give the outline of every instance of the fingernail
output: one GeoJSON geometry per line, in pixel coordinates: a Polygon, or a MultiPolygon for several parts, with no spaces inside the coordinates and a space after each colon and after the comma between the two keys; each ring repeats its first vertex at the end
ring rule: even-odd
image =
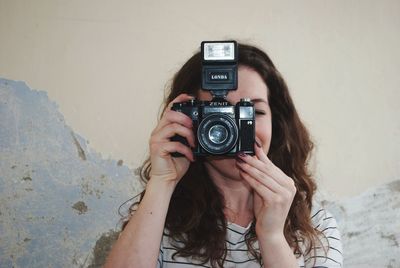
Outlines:
{"type": "Polygon", "coordinates": [[[261,146],[257,140],[255,140],[255,144],[260,148],[261,148],[261,146]]]}
{"type": "Polygon", "coordinates": [[[236,157],[236,161],[240,163],[244,163],[244,159],[243,161],[240,157],[236,157]]]}
{"type": "Polygon", "coordinates": [[[244,152],[240,152],[236,155],[243,158],[247,156],[244,152]]]}

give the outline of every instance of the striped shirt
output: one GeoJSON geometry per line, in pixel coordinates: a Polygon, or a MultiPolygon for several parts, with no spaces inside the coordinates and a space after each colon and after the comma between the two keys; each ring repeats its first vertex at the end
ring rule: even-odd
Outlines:
{"type": "MultiPolygon", "coordinates": [[[[312,223],[315,229],[320,230],[326,237],[321,237],[322,247],[320,243],[316,243],[315,246],[308,255],[296,255],[297,260],[299,267],[309,268],[336,267],[342,267],[343,260],[340,233],[338,229],[336,221],[330,213],[321,207],[314,207],[312,210],[312,223]]],[[[260,267],[259,263],[256,260],[248,251],[245,241],[245,235],[249,232],[251,224],[247,227],[243,227],[232,223],[228,223],[227,228],[227,235],[226,239],[227,251],[227,256],[223,267],[249,268],[260,267]]],[[[172,255],[177,251],[171,242],[170,238],[165,231],[161,243],[157,268],[174,268],[197,267],[212,267],[209,263],[203,264],[199,261],[192,258],[184,258],[176,255],[173,260],[172,255]]],[[[298,243],[303,252],[305,252],[306,246],[302,239],[299,239],[298,243]]],[[[256,241],[253,248],[258,249],[258,242],[256,241]]]]}

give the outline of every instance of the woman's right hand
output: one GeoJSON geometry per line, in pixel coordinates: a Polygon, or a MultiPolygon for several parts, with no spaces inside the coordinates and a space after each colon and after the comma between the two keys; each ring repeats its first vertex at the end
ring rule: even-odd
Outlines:
{"type": "Polygon", "coordinates": [[[180,135],[186,139],[191,147],[195,148],[195,139],[192,128],[193,126],[191,118],[184,114],[183,113],[171,110],[172,104],[176,102],[180,102],[187,101],[194,98],[186,94],[181,94],[170,103],[168,105],[163,115],[158,124],[151,134],[150,142],[150,150],[151,172],[150,174],[151,180],[160,180],[164,182],[171,182],[176,185],[189,168],[190,161],[194,162],[194,157],[191,148],[177,141],[171,141],[171,138],[176,135],[180,135]],[[170,153],[177,152],[183,155],[183,157],[172,157],[170,153]]]}

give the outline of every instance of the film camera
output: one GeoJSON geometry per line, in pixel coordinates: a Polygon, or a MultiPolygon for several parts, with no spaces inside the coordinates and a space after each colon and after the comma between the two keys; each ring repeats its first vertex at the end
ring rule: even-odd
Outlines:
{"type": "MultiPolygon", "coordinates": [[[[238,47],[236,41],[205,41],[201,43],[202,63],[202,89],[210,91],[213,97],[212,101],[205,101],[193,100],[185,102],[174,103],[171,109],[185,114],[191,118],[193,122],[193,128],[197,142],[196,147],[192,149],[195,156],[203,156],[218,155],[233,156],[238,152],[243,152],[247,154],[254,154],[255,126],[255,115],[253,103],[247,98],[242,99],[233,106],[225,99],[230,90],[236,90],[238,83],[238,47]]],[[[172,140],[181,142],[188,145],[186,139],[176,134],[172,140]]],[[[173,156],[182,156],[178,153],[174,153],[173,156]]]]}

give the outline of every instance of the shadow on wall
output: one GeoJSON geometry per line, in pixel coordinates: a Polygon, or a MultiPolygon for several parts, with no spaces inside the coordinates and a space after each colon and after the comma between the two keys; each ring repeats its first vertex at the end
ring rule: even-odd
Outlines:
{"type": "MultiPolygon", "coordinates": [[[[118,206],[139,192],[140,188],[136,175],[124,165],[121,160],[104,160],[100,155],[89,148],[86,141],[65,124],[63,116],[59,113],[57,105],[49,100],[46,93],[29,89],[24,83],[0,79],[0,256],[0,267],[101,267],[112,244],[118,236],[118,206]]],[[[389,184],[373,189],[359,196],[347,200],[322,202],[335,216],[341,229],[344,248],[345,267],[400,267],[399,253],[400,249],[400,181],[395,181],[389,184]]]]}

